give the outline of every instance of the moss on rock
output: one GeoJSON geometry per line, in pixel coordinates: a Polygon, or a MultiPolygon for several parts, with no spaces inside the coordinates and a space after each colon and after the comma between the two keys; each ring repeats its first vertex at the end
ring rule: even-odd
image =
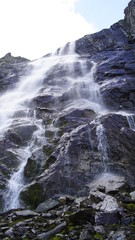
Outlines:
{"type": "Polygon", "coordinates": [[[28,178],[30,178],[34,177],[38,174],[40,169],[40,165],[34,160],[33,160],[30,158],[29,158],[26,165],[24,169],[24,176],[28,178]]]}
{"type": "Polygon", "coordinates": [[[28,187],[24,190],[22,191],[20,197],[21,195],[21,197],[24,202],[25,203],[30,206],[31,209],[35,209],[40,203],[44,201],[43,190],[42,184],[36,183],[28,187]]]}

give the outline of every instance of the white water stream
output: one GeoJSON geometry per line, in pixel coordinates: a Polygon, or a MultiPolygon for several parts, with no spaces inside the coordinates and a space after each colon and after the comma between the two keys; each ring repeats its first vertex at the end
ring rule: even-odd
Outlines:
{"type": "Polygon", "coordinates": [[[107,138],[106,135],[105,130],[102,124],[99,124],[96,129],[96,132],[98,144],[98,152],[99,152],[102,163],[103,168],[103,172],[105,172],[105,174],[108,170],[108,159],[109,161],[108,153],[109,147],[107,142],[107,138]]]}
{"type": "MultiPolygon", "coordinates": [[[[60,50],[58,55],[54,54],[48,57],[43,58],[37,61],[30,63],[33,69],[30,75],[24,78],[21,78],[20,81],[14,89],[14,90],[7,92],[0,97],[0,137],[3,138],[6,131],[10,128],[13,121],[13,117],[16,112],[21,110],[24,111],[29,112],[28,103],[42,91],[42,95],[51,95],[56,98],[62,97],[65,94],[67,94],[69,100],[65,103],[63,111],[67,112],[70,110],[79,108],[80,109],[84,109],[86,108],[91,109],[100,115],[105,113],[106,111],[103,105],[99,90],[99,85],[94,82],[94,76],[96,69],[96,64],[93,62],[91,63],[87,60],[81,58],[73,52],[74,45],[73,42],[71,46],[70,44],[66,54],[62,55],[65,51],[64,48],[60,50]],[[46,81],[45,80],[49,73],[53,74],[54,68],[60,72],[62,67],[66,73],[67,71],[66,77],[59,77],[55,84],[51,84],[46,81]],[[92,67],[88,67],[90,63],[92,67]],[[76,73],[80,70],[80,74],[76,73]],[[75,68],[79,65],[78,69],[75,68]]],[[[42,147],[45,142],[44,133],[44,129],[42,126],[42,122],[34,117],[30,117],[28,113],[25,118],[25,120],[30,122],[33,121],[37,128],[26,147],[21,147],[15,152],[19,156],[20,164],[18,170],[12,174],[7,186],[4,197],[5,204],[4,211],[15,208],[20,207],[19,195],[24,186],[23,171],[28,159],[31,155],[37,143],[42,147]]],[[[105,144],[105,136],[103,130],[100,125],[98,129],[97,127],[97,132],[99,144],[99,151],[101,152],[103,164],[106,172],[107,147],[104,148],[103,144],[105,144]],[[104,150],[102,153],[102,148],[104,150]]]]}
{"type": "Polygon", "coordinates": [[[27,147],[23,147],[16,150],[16,154],[20,157],[20,163],[19,170],[15,172],[14,172],[9,181],[4,195],[5,204],[4,205],[4,211],[21,207],[21,203],[19,197],[20,193],[23,188],[25,183],[24,181],[24,177],[23,172],[24,172],[24,168],[27,162],[27,160],[31,155],[32,151],[34,153],[39,146],[42,147],[44,143],[45,145],[44,131],[41,120],[39,120],[35,119],[35,122],[34,122],[37,127],[37,129],[33,134],[31,141],[29,142],[27,147]]]}
{"type": "Polygon", "coordinates": [[[134,132],[135,130],[135,123],[134,116],[132,115],[128,115],[127,118],[127,120],[129,124],[130,130],[131,128],[134,132]]]}

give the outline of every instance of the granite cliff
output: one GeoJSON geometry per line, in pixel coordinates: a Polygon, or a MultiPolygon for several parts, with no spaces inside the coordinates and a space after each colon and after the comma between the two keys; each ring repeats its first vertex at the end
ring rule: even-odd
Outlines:
{"type": "Polygon", "coordinates": [[[31,62],[21,57],[15,58],[8,54],[0,60],[0,110],[1,116],[0,121],[1,125],[0,144],[0,185],[1,229],[0,234],[3,239],[76,239],[85,240],[90,239],[135,239],[135,144],[135,117],[134,113],[135,107],[135,0],[131,0],[125,10],[125,18],[110,27],[94,34],[87,35],[73,43],[69,43],[54,54],[50,54],[35,62],[31,62]],[[10,209],[19,208],[16,210],[10,209]]]}

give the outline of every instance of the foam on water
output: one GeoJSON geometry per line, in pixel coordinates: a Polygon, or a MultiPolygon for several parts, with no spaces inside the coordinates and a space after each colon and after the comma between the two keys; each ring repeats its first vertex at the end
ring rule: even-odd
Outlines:
{"type": "MultiPolygon", "coordinates": [[[[52,54],[34,62],[30,63],[32,70],[30,74],[26,77],[22,77],[17,85],[12,91],[8,91],[0,97],[0,137],[3,138],[6,131],[12,127],[12,122],[17,119],[32,122],[36,125],[37,129],[31,138],[27,143],[26,147],[20,147],[16,152],[20,161],[20,164],[18,170],[11,174],[4,196],[5,208],[4,206],[4,211],[14,208],[20,207],[20,202],[19,195],[25,184],[23,173],[27,160],[31,155],[34,150],[35,146],[39,145],[39,148],[43,146],[46,140],[44,136],[44,128],[41,121],[37,120],[34,112],[33,116],[29,115],[31,110],[28,103],[34,98],[42,93],[42,94],[47,95],[45,94],[51,95],[57,99],[58,105],[60,101],[59,99],[66,95],[68,99],[63,106],[63,111],[67,112],[73,109],[91,109],[98,114],[104,114],[106,110],[103,104],[100,94],[100,87],[94,80],[96,65],[95,63],[83,58],[74,53],[75,43],[72,43],[60,49],[58,54],[52,54]],[[49,74],[53,74],[54,69],[61,72],[61,68],[65,73],[64,77],[59,76],[55,81],[55,85],[50,83],[51,78],[49,74]]],[[[103,147],[102,145],[105,141],[104,131],[98,128],[97,132],[99,144],[99,150],[101,151],[103,147]]],[[[106,171],[105,158],[107,155],[107,147],[103,153],[102,151],[103,165],[106,171]]],[[[70,189],[69,159],[67,159],[66,165],[68,174],[69,188],[70,189]]]]}

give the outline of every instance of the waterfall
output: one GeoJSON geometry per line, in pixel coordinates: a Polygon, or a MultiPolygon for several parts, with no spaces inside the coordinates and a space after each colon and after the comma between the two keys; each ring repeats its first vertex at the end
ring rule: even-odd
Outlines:
{"type": "Polygon", "coordinates": [[[132,129],[134,132],[135,130],[135,123],[134,116],[132,115],[128,115],[127,118],[128,123],[131,130],[132,129]]]}
{"type": "Polygon", "coordinates": [[[100,155],[101,160],[104,173],[105,172],[109,171],[108,170],[108,162],[109,158],[108,155],[109,147],[107,142],[107,138],[106,135],[105,130],[102,124],[99,124],[96,129],[96,132],[98,144],[98,151],[100,155]]]}
{"type": "Polygon", "coordinates": [[[27,148],[23,149],[24,148],[20,149],[19,150],[18,152],[21,158],[21,163],[19,167],[19,170],[12,175],[10,179],[6,188],[5,193],[3,198],[4,202],[4,211],[7,211],[11,209],[19,208],[20,206],[19,196],[22,189],[24,185],[24,181],[23,174],[24,168],[26,164],[27,160],[30,155],[30,150],[28,146],[27,148]]]}
{"type": "Polygon", "coordinates": [[[13,113],[19,110],[23,110],[24,111],[28,108],[26,104],[24,103],[30,101],[32,98],[36,96],[39,91],[41,87],[45,72],[49,69],[50,65],[51,64],[47,62],[47,59],[43,59],[30,63],[31,67],[34,69],[31,73],[31,74],[26,77],[22,77],[22,78],[16,87],[11,91],[9,91],[4,94],[0,97],[0,135],[3,135],[4,131],[8,129],[8,128],[11,124],[13,120],[12,117],[13,113]]]}
{"type": "MultiPolygon", "coordinates": [[[[28,159],[34,152],[36,148],[41,149],[46,142],[46,140],[44,136],[45,128],[42,124],[42,120],[36,118],[36,112],[34,108],[30,109],[29,103],[35,98],[39,96],[52,96],[57,104],[55,104],[55,110],[60,109],[66,113],[75,109],[91,109],[100,115],[105,113],[105,111],[100,94],[100,87],[94,80],[96,69],[96,63],[83,58],[74,53],[75,42],[74,42],[62,48],[57,55],[53,54],[36,61],[29,63],[32,70],[28,76],[22,77],[12,91],[8,91],[0,97],[0,135],[1,139],[5,137],[6,130],[13,128],[15,122],[28,122],[37,127],[36,128],[25,146],[21,146],[14,151],[18,157],[20,164],[18,168],[15,172],[11,173],[11,177],[9,180],[3,196],[5,206],[4,207],[4,211],[14,208],[20,207],[21,205],[19,197],[21,191],[26,183],[24,179],[24,169],[28,159]],[[22,111],[24,114],[17,116],[18,111],[22,111]],[[29,113],[33,111],[32,115],[29,113]],[[66,95],[66,101],[64,100],[66,95]]],[[[108,148],[104,129],[102,125],[97,126],[98,148],[101,155],[102,161],[105,171],[107,170],[107,163],[108,157],[107,152],[108,148]]],[[[67,157],[66,162],[66,170],[70,193],[70,161],[67,157]]],[[[92,148],[92,143],[89,136],[90,143],[92,148]]]]}
{"type": "Polygon", "coordinates": [[[57,52],[55,53],[60,56],[61,56],[65,54],[66,55],[70,55],[75,54],[75,50],[74,52],[75,48],[75,41],[71,42],[70,42],[63,46],[64,47],[59,48],[57,52]]]}
{"type": "Polygon", "coordinates": [[[16,152],[18,155],[20,159],[20,163],[18,171],[14,172],[9,181],[7,187],[5,191],[4,198],[4,211],[21,207],[21,203],[19,197],[21,191],[25,185],[24,174],[24,168],[27,162],[27,160],[31,155],[31,153],[35,154],[34,153],[39,146],[40,148],[45,144],[44,129],[43,129],[41,120],[39,120],[35,119],[35,113],[33,119],[33,120],[37,128],[37,129],[33,134],[32,138],[28,144],[28,146],[26,147],[19,148],[16,152]]]}

